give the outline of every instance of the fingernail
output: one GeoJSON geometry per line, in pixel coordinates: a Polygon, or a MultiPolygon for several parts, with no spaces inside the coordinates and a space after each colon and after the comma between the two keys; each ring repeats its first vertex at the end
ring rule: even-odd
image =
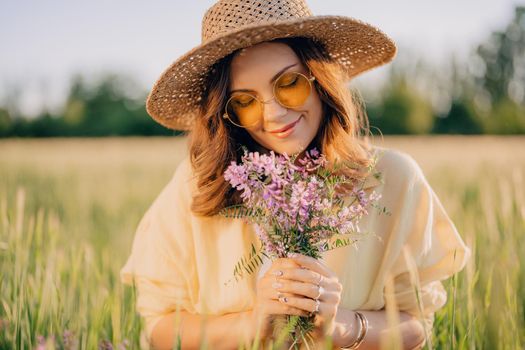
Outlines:
{"type": "Polygon", "coordinates": [[[297,253],[290,253],[288,256],[292,258],[295,258],[299,256],[297,253]]]}
{"type": "Polygon", "coordinates": [[[275,270],[277,271],[273,271],[272,274],[276,276],[282,276],[283,274],[284,273],[280,270],[275,270]]]}
{"type": "Polygon", "coordinates": [[[277,289],[282,287],[282,284],[278,282],[274,282],[272,285],[273,288],[276,289],[277,289]]]}

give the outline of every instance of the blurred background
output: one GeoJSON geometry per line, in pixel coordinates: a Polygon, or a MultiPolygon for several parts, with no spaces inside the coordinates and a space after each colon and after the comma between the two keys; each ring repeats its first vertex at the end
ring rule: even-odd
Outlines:
{"type": "MultiPolygon", "coordinates": [[[[200,43],[200,26],[203,12],[214,3],[209,0],[194,2],[172,1],[141,2],[96,0],[82,3],[57,0],[39,1],[4,1],[0,15],[0,41],[2,48],[0,59],[0,136],[7,137],[142,135],[169,135],[174,133],[151,121],[145,112],[144,103],[147,93],[163,70],[177,58],[200,43]]],[[[525,8],[523,3],[509,0],[461,1],[446,0],[440,2],[407,0],[393,3],[382,1],[354,2],[330,0],[313,0],[309,2],[314,14],[334,14],[354,17],[379,27],[395,40],[400,51],[394,62],[354,79],[352,85],[361,91],[366,102],[371,123],[385,134],[521,134],[525,132],[525,8]]]]}
{"type": "MultiPolygon", "coordinates": [[[[199,44],[202,14],[214,1],[133,1],[0,0],[0,349],[131,349],[146,348],[143,335],[144,325],[135,306],[136,290],[120,284],[119,272],[130,253],[134,234],[141,217],[172,176],[181,159],[187,155],[186,137],[156,124],[143,108],[147,93],[164,69],[178,57],[199,44]]],[[[376,144],[406,152],[416,160],[473,254],[465,269],[444,282],[448,295],[447,304],[436,313],[432,339],[427,342],[426,349],[525,349],[525,135],[525,2],[502,0],[423,0],[379,1],[307,0],[315,14],[349,15],[379,27],[398,43],[398,55],[393,62],[355,78],[350,85],[359,90],[364,98],[376,144]]]]}

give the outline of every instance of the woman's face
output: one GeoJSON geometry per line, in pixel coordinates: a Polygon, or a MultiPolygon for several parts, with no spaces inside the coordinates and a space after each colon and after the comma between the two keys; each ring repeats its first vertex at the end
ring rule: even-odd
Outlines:
{"type": "Polygon", "coordinates": [[[316,90],[312,85],[311,93],[303,105],[292,109],[282,106],[274,99],[272,78],[285,72],[299,72],[311,78],[309,71],[301,62],[293,50],[287,44],[271,42],[265,42],[244,49],[237,53],[231,63],[231,70],[229,90],[230,94],[240,89],[248,90],[260,100],[266,102],[263,106],[262,120],[254,127],[246,128],[247,131],[256,142],[265,148],[280,154],[286,153],[290,155],[301,153],[305,150],[315,137],[320,126],[322,115],[322,104],[316,90]],[[276,132],[290,125],[294,125],[285,132],[276,132]]]}

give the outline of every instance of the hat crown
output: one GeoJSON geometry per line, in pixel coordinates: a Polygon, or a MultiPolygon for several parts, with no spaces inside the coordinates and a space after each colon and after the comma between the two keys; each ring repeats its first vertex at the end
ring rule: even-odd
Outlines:
{"type": "Polygon", "coordinates": [[[223,34],[251,25],[272,22],[278,22],[286,20],[290,20],[313,16],[312,12],[304,0],[221,0],[206,11],[202,21],[202,27],[201,40],[203,44],[223,34]]]}

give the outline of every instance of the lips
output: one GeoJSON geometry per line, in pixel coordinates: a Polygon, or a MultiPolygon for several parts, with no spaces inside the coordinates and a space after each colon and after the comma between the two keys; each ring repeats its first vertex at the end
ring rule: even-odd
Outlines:
{"type": "Polygon", "coordinates": [[[300,116],[296,121],[285,126],[279,129],[273,130],[268,132],[273,133],[280,133],[285,131],[293,127],[299,122],[300,118],[300,116]]]}

